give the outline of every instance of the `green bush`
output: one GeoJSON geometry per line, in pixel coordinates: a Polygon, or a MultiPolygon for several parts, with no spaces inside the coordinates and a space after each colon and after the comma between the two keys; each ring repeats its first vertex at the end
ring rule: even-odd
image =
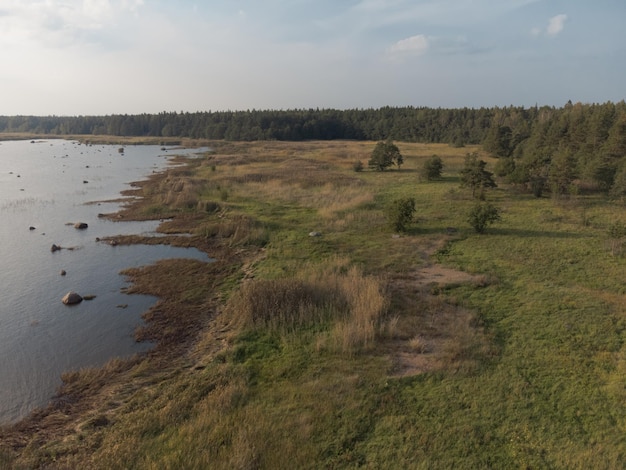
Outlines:
{"type": "Polygon", "coordinates": [[[415,205],[415,198],[401,198],[393,201],[388,208],[387,215],[390,224],[393,230],[397,232],[403,232],[407,230],[409,225],[413,220],[413,216],[416,210],[415,205]]]}
{"type": "Polygon", "coordinates": [[[501,220],[500,213],[497,207],[490,203],[478,203],[471,210],[468,217],[468,221],[477,233],[484,233],[488,225],[500,220],[501,220]]]}
{"type": "Polygon", "coordinates": [[[425,162],[421,172],[421,176],[427,180],[430,181],[441,178],[441,175],[443,167],[443,163],[441,158],[437,155],[433,155],[425,162]]]}

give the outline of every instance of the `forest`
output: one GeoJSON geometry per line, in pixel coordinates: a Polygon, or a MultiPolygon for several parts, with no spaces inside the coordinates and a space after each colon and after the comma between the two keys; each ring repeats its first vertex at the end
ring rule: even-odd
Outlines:
{"type": "Polygon", "coordinates": [[[484,149],[500,159],[495,169],[497,175],[524,187],[539,196],[547,190],[557,194],[564,194],[583,189],[604,191],[615,197],[626,196],[626,166],[623,162],[626,151],[626,104],[623,100],[617,103],[587,104],[569,102],[560,108],[545,106],[444,109],[420,107],[391,107],[343,110],[327,109],[225,111],[213,112],[164,112],[156,114],[94,116],[0,116],[0,132],[24,132],[48,135],[96,135],[170,137],[235,141],[275,140],[280,141],[331,140],[341,139],[379,141],[388,139],[405,142],[446,143],[455,147],[482,144],[484,149]]]}

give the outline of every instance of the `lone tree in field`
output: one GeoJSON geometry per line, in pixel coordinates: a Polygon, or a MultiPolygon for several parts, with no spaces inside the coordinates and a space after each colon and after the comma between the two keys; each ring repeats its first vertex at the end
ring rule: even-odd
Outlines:
{"type": "Polygon", "coordinates": [[[501,220],[500,213],[496,206],[490,203],[478,203],[471,210],[468,217],[468,221],[477,233],[484,233],[488,225],[500,220],[501,220]]]}
{"type": "Polygon", "coordinates": [[[440,179],[443,167],[443,163],[440,157],[436,155],[433,155],[425,162],[421,171],[421,176],[429,181],[440,179]]]}
{"type": "Polygon", "coordinates": [[[413,217],[416,210],[414,198],[401,198],[393,201],[388,208],[387,215],[391,228],[397,232],[403,232],[407,230],[409,224],[413,221],[413,217]]]}
{"type": "Polygon", "coordinates": [[[370,159],[368,163],[369,167],[378,171],[383,171],[387,168],[395,164],[399,167],[403,164],[403,158],[397,146],[390,140],[383,142],[378,142],[373,151],[370,159]]]}
{"type": "Polygon", "coordinates": [[[498,187],[493,178],[493,174],[485,169],[486,162],[478,159],[478,153],[472,153],[465,156],[465,165],[463,170],[461,170],[461,187],[468,187],[472,189],[472,196],[476,197],[476,191],[479,190],[481,195],[484,189],[498,187]]]}

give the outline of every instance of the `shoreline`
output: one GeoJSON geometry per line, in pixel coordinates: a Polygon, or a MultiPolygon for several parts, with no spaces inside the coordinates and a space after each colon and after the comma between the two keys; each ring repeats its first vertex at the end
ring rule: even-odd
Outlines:
{"type": "Polygon", "coordinates": [[[182,174],[203,159],[198,157],[183,157],[172,155],[171,163],[179,163],[131,184],[132,188],[122,191],[121,197],[134,196],[129,203],[114,213],[101,215],[113,221],[133,221],[162,220],[157,229],[163,236],[120,235],[102,238],[100,242],[124,245],[139,244],[161,244],[197,249],[207,254],[213,261],[207,262],[190,259],[162,259],[151,265],[125,269],[121,272],[131,282],[126,294],[145,294],[157,297],[157,302],[142,314],[143,324],[138,324],[133,335],[138,343],[148,341],[155,343],[151,350],[128,357],[114,357],[102,366],[67,371],[61,375],[62,384],[46,406],[34,409],[25,417],[17,422],[0,425],[1,452],[4,448],[18,453],[32,442],[41,442],[69,438],[94,417],[113,415],[124,403],[123,399],[141,388],[159,381],[163,373],[186,370],[185,364],[192,360],[193,347],[200,332],[206,332],[207,325],[216,318],[220,297],[220,286],[229,278],[235,275],[250,254],[248,249],[232,249],[221,240],[193,234],[193,230],[200,217],[194,213],[187,214],[172,208],[166,208],[166,214],[147,214],[145,209],[153,204],[159,195],[158,188],[167,178],[182,174]],[[204,295],[190,298],[189,291],[201,287],[204,295]],[[113,407],[106,401],[118,396],[113,407]]]}
{"type": "Polygon", "coordinates": [[[196,139],[185,137],[158,137],[130,136],[100,135],[71,134],[65,135],[22,132],[0,132],[0,142],[4,141],[19,140],[60,140],[77,141],[83,144],[134,145],[146,145],[179,146],[185,148],[194,148],[206,146],[211,141],[207,139],[196,139]]]}

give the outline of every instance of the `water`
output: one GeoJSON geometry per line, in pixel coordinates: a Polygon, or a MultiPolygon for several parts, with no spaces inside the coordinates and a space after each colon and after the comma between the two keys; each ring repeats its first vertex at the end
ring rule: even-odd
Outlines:
{"type": "Polygon", "coordinates": [[[124,294],[121,289],[129,284],[119,273],[124,268],[149,264],[163,258],[188,257],[209,261],[201,251],[167,246],[112,246],[96,242],[96,237],[124,234],[152,234],[159,222],[113,222],[97,217],[98,213],[114,212],[119,206],[113,203],[87,204],[91,202],[117,199],[130,182],[139,180],[167,165],[167,155],[190,153],[182,150],[164,152],[154,146],[127,146],[123,155],[118,152],[118,146],[88,146],[61,140],[31,142],[25,141],[0,142],[0,423],[8,423],[20,419],[33,409],[46,404],[58,389],[61,372],[82,367],[102,365],[112,357],[129,355],[146,350],[151,345],[135,343],[132,334],[142,315],[157,299],[149,296],[124,294]],[[72,306],[64,306],[60,300],[70,289],[82,295],[94,294],[97,298],[72,306]],[[85,231],[73,228],[74,222],[84,222],[89,225],[85,231]],[[50,252],[51,244],[75,249],[50,252]]]}

